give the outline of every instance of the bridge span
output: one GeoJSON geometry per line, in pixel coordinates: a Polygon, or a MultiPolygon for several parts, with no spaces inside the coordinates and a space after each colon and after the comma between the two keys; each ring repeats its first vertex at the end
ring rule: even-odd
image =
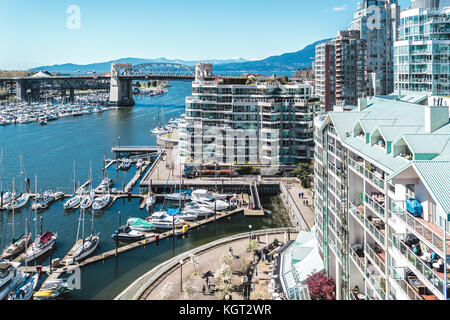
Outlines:
{"type": "MultiPolygon", "coordinates": [[[[18,77],[0,78],[0,88],[8,88],[12,93],[15,89],[16,98],[20,100],[34,99],[38,99],[42,90],[60,90],[64,96],[67,90],[71,91],[69,99],[73,101],[75,90],[104,89],[109,89],[110,95],[110,102],[122,106],[130,106],[134,105],[132,86],[132,82],[136,80],[166,80],[193,81],[197,78],[208,80],[216,79],[212,72],[212,64],[208,63],[199,63],[195,68],[187,65],[172,63],[147,63],[134,66],[127,64],[112,63],[111,67],[111,71],[109,75],[81,75],[59,76],[18,77]]],[[[227,79],[238,79],[242,77],[220,77],[227,79]]]]}

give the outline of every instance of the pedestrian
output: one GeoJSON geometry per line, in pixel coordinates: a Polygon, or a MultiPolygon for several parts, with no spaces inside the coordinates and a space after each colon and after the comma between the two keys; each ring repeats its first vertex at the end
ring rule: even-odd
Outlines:
{"type": "Polygon", "coordinates": [[[205,295],[206,288],[204,284],[203,283],[202,290],[203,295],[205,295]]]}
{"type": "Polygon", "coordinates": [[[303,197],[301,196],[301,192],[297,195],[299,195],[299,198],[303,197]]]}
{"type": "Polygon", "coordinates": [[[232,257],[233,255],[233,250],[231,246],[229,248],[229,253],[232,257]]]}

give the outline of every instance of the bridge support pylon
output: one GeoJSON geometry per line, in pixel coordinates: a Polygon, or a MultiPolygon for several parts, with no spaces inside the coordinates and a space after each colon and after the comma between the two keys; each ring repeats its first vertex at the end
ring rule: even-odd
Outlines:
{"type": "MultiPolygon", "coordinates": [[[[117,63],[113,63],[111,66],[110,96],[110,102],[118,105],[119,106],[133,106],[135,103],[133,98],[132,85],[132,79],[120,79],[119,77],[120,73],[120,69],[124,67],[124,65],[117,63]]],[[[126,67],[130,67],[127,64],[126,67]]]]}
{"type": "Polygon", "coordinates": [[[27,92],[27,90],[25,84],[23,80],[20,80],[16,81],[16,96],[17,100],[22,101],[26,100],[27,92]]]}

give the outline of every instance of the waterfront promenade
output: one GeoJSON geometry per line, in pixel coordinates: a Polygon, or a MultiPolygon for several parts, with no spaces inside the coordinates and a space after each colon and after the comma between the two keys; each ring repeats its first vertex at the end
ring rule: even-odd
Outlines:
{"type": "MultiPolygon", "coordinates": [[[[118,300],[161,300],[161,292],[166,283],[170,283],[171,293],[164,298],[171,300],[182,300],[188,298],[180,291],[187,282],[189,286],[194,288],[193,293],[190,298],[192,300],[216,300],[220,298],[213,293],[202,292],[202,287],[206,280],[201,277],[209,271],[213,274],[216,273],[217,269],[221,264],[221,259],[224,254],[228,254],[231,245],[234,257],[231,269],[237,273],[243,264],[249,263],[252,254],[246,251],[246,244],[249,240],[249,232],[244,233],[221,239],[215,241],[184,253],[169,260],[154,268],[133,283],[116,298],[118,300]],[[189,258],[191,253],[195,254],[199,263],[197,266],[197,275],[195,275],[194,265],[191,263],[189,258]],[[181,259],[184,261],[182,269],[182,273],[180,263],[181,259]]],[[[290,228],[280,228],[255,231],[253,233],[260,238],[258,245],[255,249],[261,249],[265,247],[266,243],[266,234],[269,245],[275,238],[282,242],[291,240],[296,238],[298,233],[298,229],[290,228]]],[[[263,279],[258,282],[259,291],[268,293],[267,280],[265,279],[268,275],[261,270],[260,275],[263,279]]],[[[238,300],[242,299],[242,292],[232,292],[232,300],[238,300]]],[[[214,291],[216,283],[214,277],[210,277],[211,291],[214,291]]],[[[241,277],[237,275],[233,275],[233,282],[239,283],[241,277]]],[[[269,265],[263,267],[269,268],[269,265]]]]}

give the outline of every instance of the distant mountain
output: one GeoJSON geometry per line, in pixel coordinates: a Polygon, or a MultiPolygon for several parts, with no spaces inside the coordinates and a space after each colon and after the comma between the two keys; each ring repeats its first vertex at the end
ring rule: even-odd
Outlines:
{"type": "Polygon", "coordinates": [[[237,72],[260,73],[294,72],[299,69],[311,68],[315,57],[315,46],[319,43],[331,40],[332,39],[326,39],[314,43],[307,46],[303,49],[296,52],[283,54],[278,56],[272,56],[263,60],[229,64],[221,64],[213,67],[215,71],[224,72],[237,72]]]}
{"type": "Polygon", "coordinates": [[[152,59],[148,59],[134,58],[131,57],[127,58],[123,58],[106,62],[96,63],[85,65],[72,64],[72,63],[48,66],[42,66],[30,69],[28,70],[37,72],[40,71],[57,72],[65,74],[69,73],[70,74],[78,72],[83,74],[84,73],[95,71],[96,73],[100,73],[109,72],[111,69],[111,63],[117,62],[118,63],[131,63],[132,65],[136,65],[146,63],[158,62],[165,63],[178,63],[193,66],[198,62],[210,62],[215,65],[224,64],[241,63],[247,61],[247,60],[241,58],[221,60],[217,59],[209,60],[194,61],[176,60],[172,60],[164,58],[152,59]]]}
{"type": "Polygon", "coordinates": [[[315,55],[315,47],[318,43],[331,40],[332,39],[325,39],[314,43],[307,46],[303,49],[299,51],[291,53],[287,53],[277,56],[273,56],[262,60],[250,61],[241,58],[222,60],[217,59],[196,61],[174,60],[167,59],[163,57],[157,59],[123,58],[106,62],[96,63],[85,65],[79,65],[70,63],[58,65],[36,67],[29,70],[37,72],[39,71],[58,72],[64,74],[71,74],[79,72],[83,74],[94,71],[98,73],[110,72],[111,63],[115,62],[122,63],[130,63],[134,65],[145,63],[157,62],[168,63],[179,63],[193,66],[198,62],[210,62],[214,64],[214,70],[220,74],[233,73],[240,73],[244,72],[251,73],[261,73],[265,74],[272,73],[292,73],[299,69],[311,68],[315,55]]]}

